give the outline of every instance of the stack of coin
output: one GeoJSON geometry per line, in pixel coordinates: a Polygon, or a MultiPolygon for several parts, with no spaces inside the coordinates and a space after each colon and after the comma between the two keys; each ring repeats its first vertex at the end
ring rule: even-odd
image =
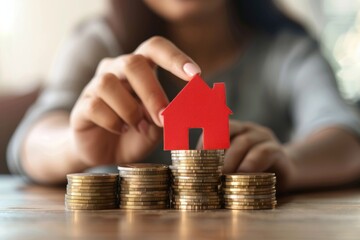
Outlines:
{"type": "Polygon", "coordinates": [[[224,207],[227,209],[245,210],[266,209],[271,209],[275,208],[277,202],[276,199],[276,190],[275,186],[276,182],[276,177],[274,173],[237,173],[233,174],[227,174],[223,176],[224,207]]]}
{"type": "Polygon", "coordinates": [[[67,188],[67,192],[65,196],[65,205],[68,210],[89,210],[112,209],[117,208],[118,204],[117,194],[118,174],[87,173],[78,173],[74,174],[67,174],[68,183],[67,188]]]}
{"type": "Polygon", "coordinates": [[[168,166],[160,164],[138,163],[136,164],[126,164],[118,166],[120,177],[119,193],[120,207],[122,209],[132,209],[136,210],[147,209],[165,209],[169,207],[169,173],[168,166]]]}
{"type": "Polygon", "coordinates": [[[221,178],[221,169],[223,165],[224,150],[171,150],[172,165],[170,167],[172,176],[171,199],[172,208],[183,210],[199,210],[216,209],[221,208],[221,194],[220,190],[221,178]]]}

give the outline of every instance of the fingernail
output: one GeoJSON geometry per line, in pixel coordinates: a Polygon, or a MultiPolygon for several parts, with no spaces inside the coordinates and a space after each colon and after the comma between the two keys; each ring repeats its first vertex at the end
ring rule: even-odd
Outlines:
{"type": "Polygon", "coordinates": [[[200,73],[201,71],[199,67],[193,63],[186,63],[185,65],[184,63],[183,69],[186,74],[191,77],[193,77],[195,75],[200,73]]]}
{"type": "Polygon", "coordinates": [[[142,119],[138,125],[138,129],[141,133],[146,134],[148,133],[149,126],[148,122],[144,119],[142,119]]]}
{"type": "Polygon", "coordinates": [[[164,116],[162,114],[165,109],[166,108],[164,108],[160,110],[159,115],[158,117],[160,122],[161,126],[164,126],[164,116]]]}
{"type": "Polygon", "coordinates": [[[125,124],[121,127],[121,131],[120,131],[122,134],[127,132],[129,128],[127,124],[125,124]]]}

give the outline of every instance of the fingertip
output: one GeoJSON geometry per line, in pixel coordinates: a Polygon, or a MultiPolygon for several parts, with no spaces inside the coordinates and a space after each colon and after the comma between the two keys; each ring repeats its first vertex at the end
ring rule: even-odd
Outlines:
{"type": "Polygon", "coordinates": [[[160,125],[160,127],[163,127],[164,125],[164,118],[163,113],[165,109],[166,108],[163,108],[159,111],[158,118],[160,125]]]}
{"type": "Polygon", "coordinates": [[[201,71],[200,67],[193,63],[189,62],[183,65],[183,70],[186,74],[187,76],[192,77],[196,75],[196,74],[200,74],[201,72],[201,71]]]}

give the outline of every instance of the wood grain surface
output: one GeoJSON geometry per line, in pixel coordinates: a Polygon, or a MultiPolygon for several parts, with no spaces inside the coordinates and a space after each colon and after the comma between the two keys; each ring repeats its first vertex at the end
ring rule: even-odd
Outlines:
{"type": "Polygon", "coordinates": [[[224,210],[193,212],[184,212],[172,210],[161,210],[135,211],[123,210],[81,211],[65,211],[64,206],[64,198],[65,188],[52,188],[26,184],[20,178],[0,175],[0,239],[141,239],[168,239],[172,240],[179,239],[333,239],[360,239],[360,188],[296,194],[279,198],[279,206],[274,210],[250,211],[236,211],[224,210]]]}

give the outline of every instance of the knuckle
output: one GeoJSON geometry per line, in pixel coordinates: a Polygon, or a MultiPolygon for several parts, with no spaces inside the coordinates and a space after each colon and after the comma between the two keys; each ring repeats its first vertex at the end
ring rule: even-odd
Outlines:
{"type": "Polygon", "coordinates": [[[242,135],[244,136],[240,136],[239,139],[239,144],[245,148],[248,148],[252,146],[253,142],[251,138],[247,135],[242,135]]]}
{"type": "Polygon", "coordinates": [[[120,119],[119,119],[114,116],[112,117],[107,117],[106,119],[106,123],[105,123],[108,128],[111,129],[119,129],[120,119]]]}
{"type": "Polygon", "coordinates": [[[163,41],[167,41],[164,37],[158,36],[154,36],[150,38],[144,43],[143,47],[144,46],[151,46],[149,47],[160,45],[163,43],[165,42],[163,41]]]}
{"type": "Polygon", "coordinates": [[[128,107],[122,114],[123,119],[124,119],[128,122],[132,124],[133,124],[137,123],[140,117],[140,114],[139,107],[135,106],[131,106],[133,107],[128,107]]]}
{"type": "Polygon", "coordinates": [[[112,58],[104,58],[99,62],[98,67],[98,69],[101,70],[105,68],[110,65],[111,61],[112,63],[112,58]]]}
{"type": "Polygon", "coordinates": [[[275,138],[274,134],[272,130],[266,127],[262,126],[263,127],[259,127],[260,131],[264,133],[263,134],[271,138],[275,138]]]}
{"type": "Polygon", "coordinates": [[[129,55],[126,57],[122,58],[122,65],[125,72],[130,71],[134,71],[138,69],[141,69],[146,61],[144,57],[138,54],[131,54],[133,55],[129,55]]]}
{"type": "Polygon", "coordinates": [[[260,158],[265,158],[272,154],[274,150],[275,149],[270,148],[272,147],[266,146],[263,146],[259,147],[259,148],[256,153],[257,157],[257,158],[262,159],[260,158]]]}
{"type": "Polygon", "coordinates": [[[150,91],[152,92],[148,92],[144,99],[144,102],[151,108],[158,109],[156,108],[161,108],[160,103],[160,98],[159,100],[160,96],[154,91],[150,91]]]}
{"type": "Polygon", "coordinates": [[[99,90],[104,90],[112,87],[114,83],[114,75],[110,73],[108,73],[101,75],[98,79],[97,84],[97,88],[101,89],[99,90]]]}
{"type": "Polygon", "coordinates": [[[175,51],[171,53],[169,57],[169,61],[171,62],[174,67],[178,68],[182,68],[183,64],[188,61],[187,60],[187,59],[183,53],[179,51],[175,51]]]}
{"type": "Polygon", "coordinates": [[[89,115],[93,115],[93,114],[98,112],[98,111],[101,106],[102,102],[100,98],[95,97],[88,99],[88,104],[86,106],[86,111],[89,115]]]}

